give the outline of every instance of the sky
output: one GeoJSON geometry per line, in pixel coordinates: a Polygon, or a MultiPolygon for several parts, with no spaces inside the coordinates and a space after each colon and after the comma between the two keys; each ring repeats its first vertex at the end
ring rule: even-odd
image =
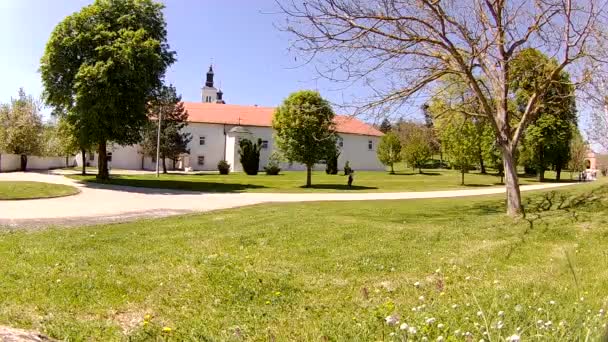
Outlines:
{"type": "MultiPolygon", "coordinates": [[[[276,28],[282,18],[278,15],[274,0],[164,0],[169,44],[177,53],[177,62],[167,71],[166,80],[176,86],[184,101],[201,101],[201,92],[206,72],[210,64],[214,65],[216,87],[221,85],[226,103],[247,105],[276,106],[293,91],[304,89],[316,89],[332,102],[338,103],[358,90],[350,89],[337,89],[337,85],[315,79],[316,74],[312,66],[301,67],[301,61],[288,50],[290,37],[276,28]]],[[[52,30],[63,18],[94,1],[90,0],[0,0],[0,102],[6,102],[16,95],[19,88],[23,87],[27,93],[40,98],[42,87],[38,71],[40,59],[52,30]]]]}

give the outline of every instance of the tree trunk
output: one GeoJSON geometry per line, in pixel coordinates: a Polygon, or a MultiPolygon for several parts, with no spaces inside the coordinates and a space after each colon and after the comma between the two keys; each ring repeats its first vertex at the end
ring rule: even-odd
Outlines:
{"type": "Polygon", "coordinates": [[[82,165],[81,167],[82,171],[81,173],[83,176],[86,175],[86,151],[83,149],[81,149],[82,165]]]}
{"type": "Polygon", "coordinates": [[[556,166],[556,181],[558,182],[560,181],[562,168],[561,166],[556,166]]]}
{"type": "Polygon", "coordinates": [[[176,170],[176,166],[177,160],[178,159],[174,158],[172,160],[172,169],[175,170],[176,170]]]}
{"type": "Polygon", "coordinates": [[[307,166],[307,173],[306,186],[307,188],[311,187],[311,180],[312,166],[307,166]]]}
{"type": "Polygon", "coordinates": [[[486,174],[487,172],[484,163],[483,157],[481,151],[479,152],[479,156],[480,170],[481,174],[486,174]]]}
{"type": "Polygon", "coordinates": [[[523,210],[517,172],[517,167],[512,153],[507,148],[503,148],[503,160],[505,177],[507,200],[507,214],[511,216],[517,216],[522,214],[523,210]]]}
{"type": "Polygon", "coordinates": [[[464,179],[465,175],[465,169],[463,166],[461,169],[461,185],[465,185],[464,179]]]}
{"type": "Polygon", "coordinates": [[[26,171],[27,167],[27,155],[23,154],[21,154],[20,157],[20,169],[22,172],[26,171]]]}
{"type": "Polygon", "coordinates": [[[394,164],[392,162],[390,165],[391,169],[390,174],[395,174],[394,168],[394,164]]]}
{"type": "Polygon", "coordinates": [[[106,148],[107,148],[105,139],[99,142],[98,149],[98,173],[96,178],[102,180],[108,180],[109,178],[109,174],[107,160],[107,152],[106,148]]]}
{"type": "Polygon", "coordinates": [[[422,170],[420,166],[419,169],[419,174],[422,174],[422,170]]]}
{"type": "Polygon", "coordinates": [[[545,168],[541,166],[538,171],[538,181],[540,182],[544,182],[545,180],[545,168]]]}
{"type": "Polygon", "coordinates": [[[163,174],[166,174],[167,173],[166,162],[166,158],[162,157],[162,164],[163,170],[163,174]]]}

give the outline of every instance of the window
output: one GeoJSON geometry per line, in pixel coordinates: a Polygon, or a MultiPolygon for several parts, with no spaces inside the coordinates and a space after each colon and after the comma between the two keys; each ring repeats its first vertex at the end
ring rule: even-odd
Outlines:
{"type": "Polygon", "coordinates": [[[338,138],[338,145],[341,149],[344,145],[344,143],[343,138],[339,137],[338,138]]]}
{"type": "Polygon", "coordinates": [[[373,150],[373,142],[374,141],[370,140],[368,142],[368,150],[371,150],[369,151],[373,150]]]}
{"type": "Polygon", "coordinates": [[[107,162],[112,162],[112,152],[107,152],[106,157],[107,162]]]}
{"type": "Polygon", "coordinates": [[[210,103],[211,101],[211,96],[206,96],[205,101],[205,102],[210,103]]]}
{"type": "Polygon", "coordinates": [[[205,157],[203,156],[198,156],[197,161],[198,161],[198,165],[204,165],[205,157]]]}
{"type": "Polygon", "coordinates": [[[268,147],[268,142],[267,140],[263,140],[261,146],[262,149],[267,149],[268,147]]]}
{"type": "Polygon", "coordinates": [[[93,152],[89,152],[89,159],[90,161],[94,161],[95,159],[95,154],[93,152]]]}
{"type": "Polygon", "coordinates": [[[199,145],[205,145],[205,136],[200,136],[199,139],[199,145]]]}

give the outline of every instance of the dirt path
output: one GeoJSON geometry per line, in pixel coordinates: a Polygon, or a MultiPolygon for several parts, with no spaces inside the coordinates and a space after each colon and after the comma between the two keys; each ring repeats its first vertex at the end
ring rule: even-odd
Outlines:
{"type": "MultiPolygon", "coordinates": [[[[417,192],[375,193],[206,193],[172,190],[113,186],[90,183],[83,184],[59,175],[17,172],[0,174],[0,180],[23,180],[65,184],[76,186],[81,190],[80,194],[61,198],[13,201],[0,201],[0,226],[16,227],[36,227],[52,225],[78,225],[108,222],[121,222],[143,217],[160,217],[195,212],[200,212],[272,202],[341,201],[383,200],[406,199],[443,198],[496,194],[505,193],[504,187],[492,187],[479,189],[417,192]]],[[[520,191],[526,191],[555,188],[571,185],[567,183],[554,183],[522,186],[520,191]]]]}

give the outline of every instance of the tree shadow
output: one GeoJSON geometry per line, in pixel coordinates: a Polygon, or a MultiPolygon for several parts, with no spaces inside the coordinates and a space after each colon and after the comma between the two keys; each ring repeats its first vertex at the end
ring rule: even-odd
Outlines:
{"type": "Polygon", "coordinates": [[[336,190],[343,190],[347,191],[351,190],[355,191],[360,190],[370,190],[379,189],[376,187],[360,186],[354,185],[350,187],[347,186],[349,185],[337,184],[314,184],[309,187],[304,186],[306,185],[300,186],[301,189],[315,189],[336,190]]]}
{"type": "Polygon", "coordinates": [[[424,172],[420,173],[416,171],[417,172],[396,172],[393,174],[388,173],[390,174],[388,175],[397,176],[410,176],[421,175],[434,176],[438,176],[442,175],[442,173],[436,172],[424,172]]]}
{"type": "Polygon", "coordinates": [[[188,195],[204,193],[234,193],[243,192],[250,189],[268,188],[260,185],[250,184],[211,182],[168,180],[122,178],[119,176],[115,176],[106,181],[102,181],[95,179],[91,179],[77,180],[81,183],[90,188],[114,190],[126,192],[165,195],[169,194],[172,195],[188,195]]]}
{"type": "Polygon", "coordinates": [[[465,184],[461,186],[468,187],[486,187],[493,186],[490,184],[485,184],[469,183],[470,184],[465,183],[465,184]]]}

